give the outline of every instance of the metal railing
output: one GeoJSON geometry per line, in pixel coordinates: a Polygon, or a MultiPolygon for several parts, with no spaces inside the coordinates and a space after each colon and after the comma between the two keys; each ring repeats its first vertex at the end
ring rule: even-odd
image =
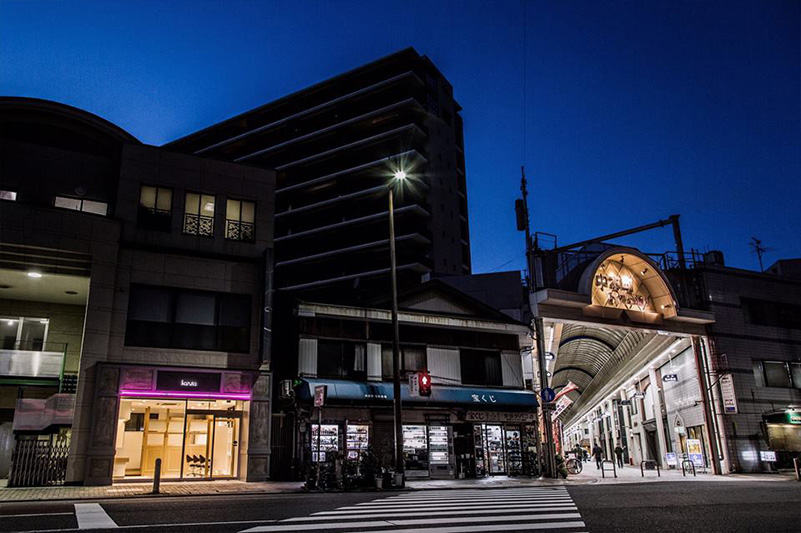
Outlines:
{"type": "Polygon", "coordinates": [[[226,222],[226,226],[225,235],[226,239],[248,242],[253,242],[255,237],[254,224],[240,221],[227,219],[226,222]]]}
{"type": "Polygon", "coordinates": [[[213,236],[214,226],[214,218],[209,216],[185,213],[184,217],[183,232],[187,234],[205,236],[213,236]]]}

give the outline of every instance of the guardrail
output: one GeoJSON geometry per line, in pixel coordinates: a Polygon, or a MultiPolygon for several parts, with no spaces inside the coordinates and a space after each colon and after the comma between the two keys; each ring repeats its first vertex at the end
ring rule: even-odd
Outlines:
{"type": "Polygon", "coordinates": [[[657,461],[647,460],[641,462],[640,466],[641,470],[641,476],[644,477],[644,472],[647,468],[647,470],[656,470],[658,477],[661,477],[661,473],[659,464],[657,461]]]}

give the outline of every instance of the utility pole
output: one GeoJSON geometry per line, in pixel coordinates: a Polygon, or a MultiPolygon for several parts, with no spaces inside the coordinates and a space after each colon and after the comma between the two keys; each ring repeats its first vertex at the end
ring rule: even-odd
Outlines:
{"type": "MultiPolygon", "coordinates": [[[[521,185],[522,201],[516,201],[517,229],[525,231],[526,243],[526,254],[528,274],[527,279],[530,294],[534,292],[536,276],[534,270],[532,244],[530,232],[530,222],[527,198],[527,183],[524,167],[521,166],[521,185]]],[[[540,413],[543,423],[544,443],[540,437],[540,428],[537,429],[536,437],[538,461],[541,466],[540,473],[546,477],[553,477],[555,473],[555,460],[553,446],[552,424],[550,412],[545,410],[540,397],[540,413]]],[[[544,331],[543,320],[539,317],[535,317],[532,321],[537,351],[540,391],[548,387],[547,366],[545,358],[544,331]]],[[[531,388],[535,388],[533,382],[531,388]]]]}

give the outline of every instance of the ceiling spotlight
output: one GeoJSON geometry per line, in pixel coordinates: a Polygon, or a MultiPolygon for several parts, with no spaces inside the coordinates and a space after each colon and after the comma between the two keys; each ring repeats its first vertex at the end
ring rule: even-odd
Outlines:
{"type": "Polygon", "coordinates": [[[27,276],[35,279],[42,278],[42,274],[38,272],[34,271],[29,271],[28,273],[27,271],[27,276]]]}
{"type": "Polygon", "coordinates": [[[394,178],[398,180],[404,180],[408,177],[407,176],[406,172],[402,170],[399,170],[394,173],[394,178]]]}

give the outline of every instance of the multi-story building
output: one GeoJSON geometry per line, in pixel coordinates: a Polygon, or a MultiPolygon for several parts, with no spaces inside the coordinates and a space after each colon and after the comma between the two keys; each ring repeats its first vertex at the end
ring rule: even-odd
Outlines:
{"type": "Polygon", "coordinates": [[[695,293],[700,305],[715,314],[715,325],[710,328],[721,373],[726,373],[723,427],[728,437],[728,451],[734,470],[744,472],[770,471],[779,468],[792,468],[792,457],[801,455],[801,259],[778,261],[763,273],[725,266],[722,253],[706,254],[706,260],[698,263],[693,271],[697,289],[695,293]]]}
{"type": "Polygon", "coordinates": [[[11,485],[57,482],[107,484],[113,480],[153,478],[156,459],[162,459],[162,478],[219,478],[266,479],[269,470],[270,366],[270,322],[274,194],[273,171],[175,153],[142,144],[125,131],[90,113],[47,100],[0,98],[0,276],[0,467],[6,475],[12,449],[21,450],[10,470],[11,485]],[[36,461],[46,457],[47,469],[36,461]]]}
{"type": "MultiPolygon", "coordinates": [[[[528,326],[437,279],[402,292],[399,298],[403,459],[406,477],[460,478],[502,474],[536,473],[532,458],[536,440],[536,394],[526,389],[521,350],[530,346],[528,326]],[[408,377],[420,373],[431,376],[431,396],[417,396],[408,377]]],[[[372,450],[385,468],[393,465],[394,440],[393,405],[393,331],[388,301],[378,302],[369,307],[301,301],[297,304],[286,345],[275,346],[282,356],[276,363],[276,373],[296,379],[294,390],[278,401],[273,427],[275,478],[301,477],[320,460],[333,465],[336,458],[357,466],[364,452],[372,450]],[[322,413],[312,405],[316,387],[327,386],[327,397],[322,413]]]]}
{"type": "Polygon", "coordinates": [[[167,144],[169,150],[273,169],[277,172],[275,229],[276,289],[318,301],[359,302],[389,293],[388,208],[388,185],[396,172],[403,171],[408,177],[404,189],[395,194],[398,275],[401,288],[418,283],[423,275],[463,275],[471,272],[462,120],[452,87],[428,58],[408,48],[167,144]]]}

